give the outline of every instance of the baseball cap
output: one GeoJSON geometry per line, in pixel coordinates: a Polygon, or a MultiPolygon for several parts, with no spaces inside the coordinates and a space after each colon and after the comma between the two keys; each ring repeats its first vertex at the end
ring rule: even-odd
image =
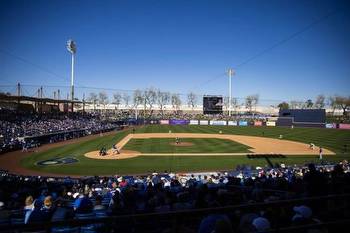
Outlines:
{"type": "Polygon", "coordinates": [[[307,207],[309,206],[302,205],[301,206],[297,206],[293,207],[293,210],[298,214],[305,218],[310,218],[312,216],[312,212],[311,208],[307,207]]]}
{"type": "Polygon", "coordinates": [[[258,217],[253,220],[252,224],[256,229],[259,232],[268,230],[270,227],[270,223],[267,218],[262,217],[258,217]]]}

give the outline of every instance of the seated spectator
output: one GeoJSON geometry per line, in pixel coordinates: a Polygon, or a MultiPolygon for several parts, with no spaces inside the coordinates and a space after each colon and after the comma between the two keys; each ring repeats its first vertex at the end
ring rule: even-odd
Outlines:
{"type": "Polygon", "coordinates": [[[303,205],[300,206],[297,206],[293,207],[293,211],[295,212],[294,216],[292,218],[292,224],[295,225],[303,225],[308,224],[317,223],[320,221],[312,218],[313,213],[310,207],[303,205]]]}
{"type": "Polygon", "coordinates": [[[0,200],[0,221],[9,220],[11,213],[10,211],[5,208],[4,202],[1,202],[0,200]]]}
{"type": "Polygon", "coordinates": [[[268,232],[266,231],[270,230],[270,223],[267,218],[262,217],[258,217],[253,220],[252,224],[257,232],[268,232]]]}
{"type": "Polygon", "coordinates": [[[98,211],[105,210],[106,208],[106,207],[102,205],[102,199],[103,199],[101,195],[98,195],[95,199],[95,204],[93,209],[94,211],[98,211]]]}
{"type": "Polygon", "coordinates": [[[233,231],[230,219],[225,215],[219,214],[213,214],[204,218],[201,222],[199,228],[198,233],[207,233],[218,232],[222,233],[226,232],[228,233],[233,232],[233,231]]]}
{"type": "Polygon", "coordinates": [[[80,194],[78,198],[75,200],[74,205],[74,209],[76,213],[88,213],[92,212],[93,208],[93,204],[89,198],[86,195],[80,194]]]}
{"type": "Polygon", "coordinates": [[[73,215],[63,204],[64,203],[63,199],[59,198],[56,202],[56,207],[52,214],[51,222],[52,221],[60,221],[64,220],[73,215]]]}
{"type": "Polygon", "coordinates": [[[42,208],[41,209],[45,215],[47,215],[48,218],[52,218],[51,217],[54,211],[54,207],[52,201],[52,197],[50,196],[46,196],[48,197],[45,197],[42,208]]]}
{"type": "Polygon", "coordinates": [[[29,224],[32,223],[38,222],[42,222],[49,219],[45,216],[45,214],[42,210],[41,212],[42,203],[41,205],[40,201],[35,200],[34,203],[34,209],[30,212],[27,223],[29,224]]]}
{"type": "Polygon", "coordinates": [[[27,223],[30,215],[31,213],[34,209],[34,201],[32,196],[28,196],[25,200],[24,214],[25,216],[25,223],[27,223]]]}

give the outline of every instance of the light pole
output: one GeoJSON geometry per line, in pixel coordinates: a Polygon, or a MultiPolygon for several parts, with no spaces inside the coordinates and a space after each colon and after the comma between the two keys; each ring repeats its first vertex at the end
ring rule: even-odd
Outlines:
{"type": "Polygon", "coordinates": [[[232,98],[232,76],[234,75],[234,71],[231,67],[230,69],[228,69],[229,85],[229,105],[228,109],[229,107],[228,112],[230,117],[231,115],[231,108],[232,102],[231,104],[232,98]]]}
{"type": "Polygon", "coordinates": [[[74,76],[74,65],[76,49],[76,45],[74,41],[70,39],[70,40],[67,41],[67,49],[71,54],[71,102],[72,100],[71,107],[71,112],[75,111],[74,110],[74,76]]]}

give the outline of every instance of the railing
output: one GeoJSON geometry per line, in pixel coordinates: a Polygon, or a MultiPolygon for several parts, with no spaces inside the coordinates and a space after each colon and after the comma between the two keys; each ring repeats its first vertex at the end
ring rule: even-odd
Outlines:
{"type": "MultiPolygon", "coordinates": [[[[230,206],[211,208],[194,209],[190,210],[174,211],[162,213],[131,214],[116,216],[111,216],[103,218],[81,219],[72,219],[61,221],[29,224],[7,225],[0,225],[0,231],[29,230],[42,230],[49,231],[54,227],[61,227],[65,226],[74,227],[102,223],[108,228],[118,228],[118,225],[128,223],[129,226],[135,226],[134,224],[138,223],[142,225],[145,221],[154,223],[163,220],[166,222],[166,226],[170,227],[172,232],[180,232],[179,227],[183,222],[190,222],[194,223],[198,226],[202,218],[210,214],[220,214],[247,213],[250,211],[257,212],[269,208],[273,208],[276,212],[272,220],[275,224],[269,232],[295,232],[299,229],[307,229],[331,226],[350,225],[350,218],[344,218],[335,220],[325,221],[321,223],[299,226],[288,227],[280,226],[278,223],[279,214],[281,210],[300,204],[315,204],[328,206],[326,201],[340,201],[341,204],[337,203],[342,207],[337,210],[340,214],[341,211],[348,211],[350,203],[350,194],[342,194],[340,195],[333,195],[313,197],[293,199],[279,201],[263,202],[251,204],[236,205],[230,206]]],[[[327,211],[327,209],[323,209],[323,211],[327,211]]],[[[348,230],[344,228],[345,232],[348,230]]]]}

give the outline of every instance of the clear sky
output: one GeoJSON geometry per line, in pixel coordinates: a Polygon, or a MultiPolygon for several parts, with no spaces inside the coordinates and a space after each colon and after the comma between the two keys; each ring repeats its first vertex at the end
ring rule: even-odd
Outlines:
{"type": "Polygon", "coordinates": [[[228,67],[237,68],[233,81],[233,96],[243,97],[250,94],[259,94],[261,99],[285,100],[314,98],[321,93],[328,95],[350,95],[350,1],[322,0],[258,0],[226,1],[214,0],[208,1],[204,0],[110,1],[81,1],[69,0],[35,1],[1,0],[0,8],[0,85],[14,84],[19,81],[24,84],[62,86],[69,86],[70,68],[70,56],[64,45],[71,37],[77,42],[76,75],[76,85],[130,90],[141,88],[154,87],[173,92],[185,93],[192,91],[199,93],[228,95],[228,79],[223,74],[228,67]],[[267,51],[244,65],[236,66],[266,49],[267,51]],[[268,48],[277,44],[272,50],[268,48]]]}

